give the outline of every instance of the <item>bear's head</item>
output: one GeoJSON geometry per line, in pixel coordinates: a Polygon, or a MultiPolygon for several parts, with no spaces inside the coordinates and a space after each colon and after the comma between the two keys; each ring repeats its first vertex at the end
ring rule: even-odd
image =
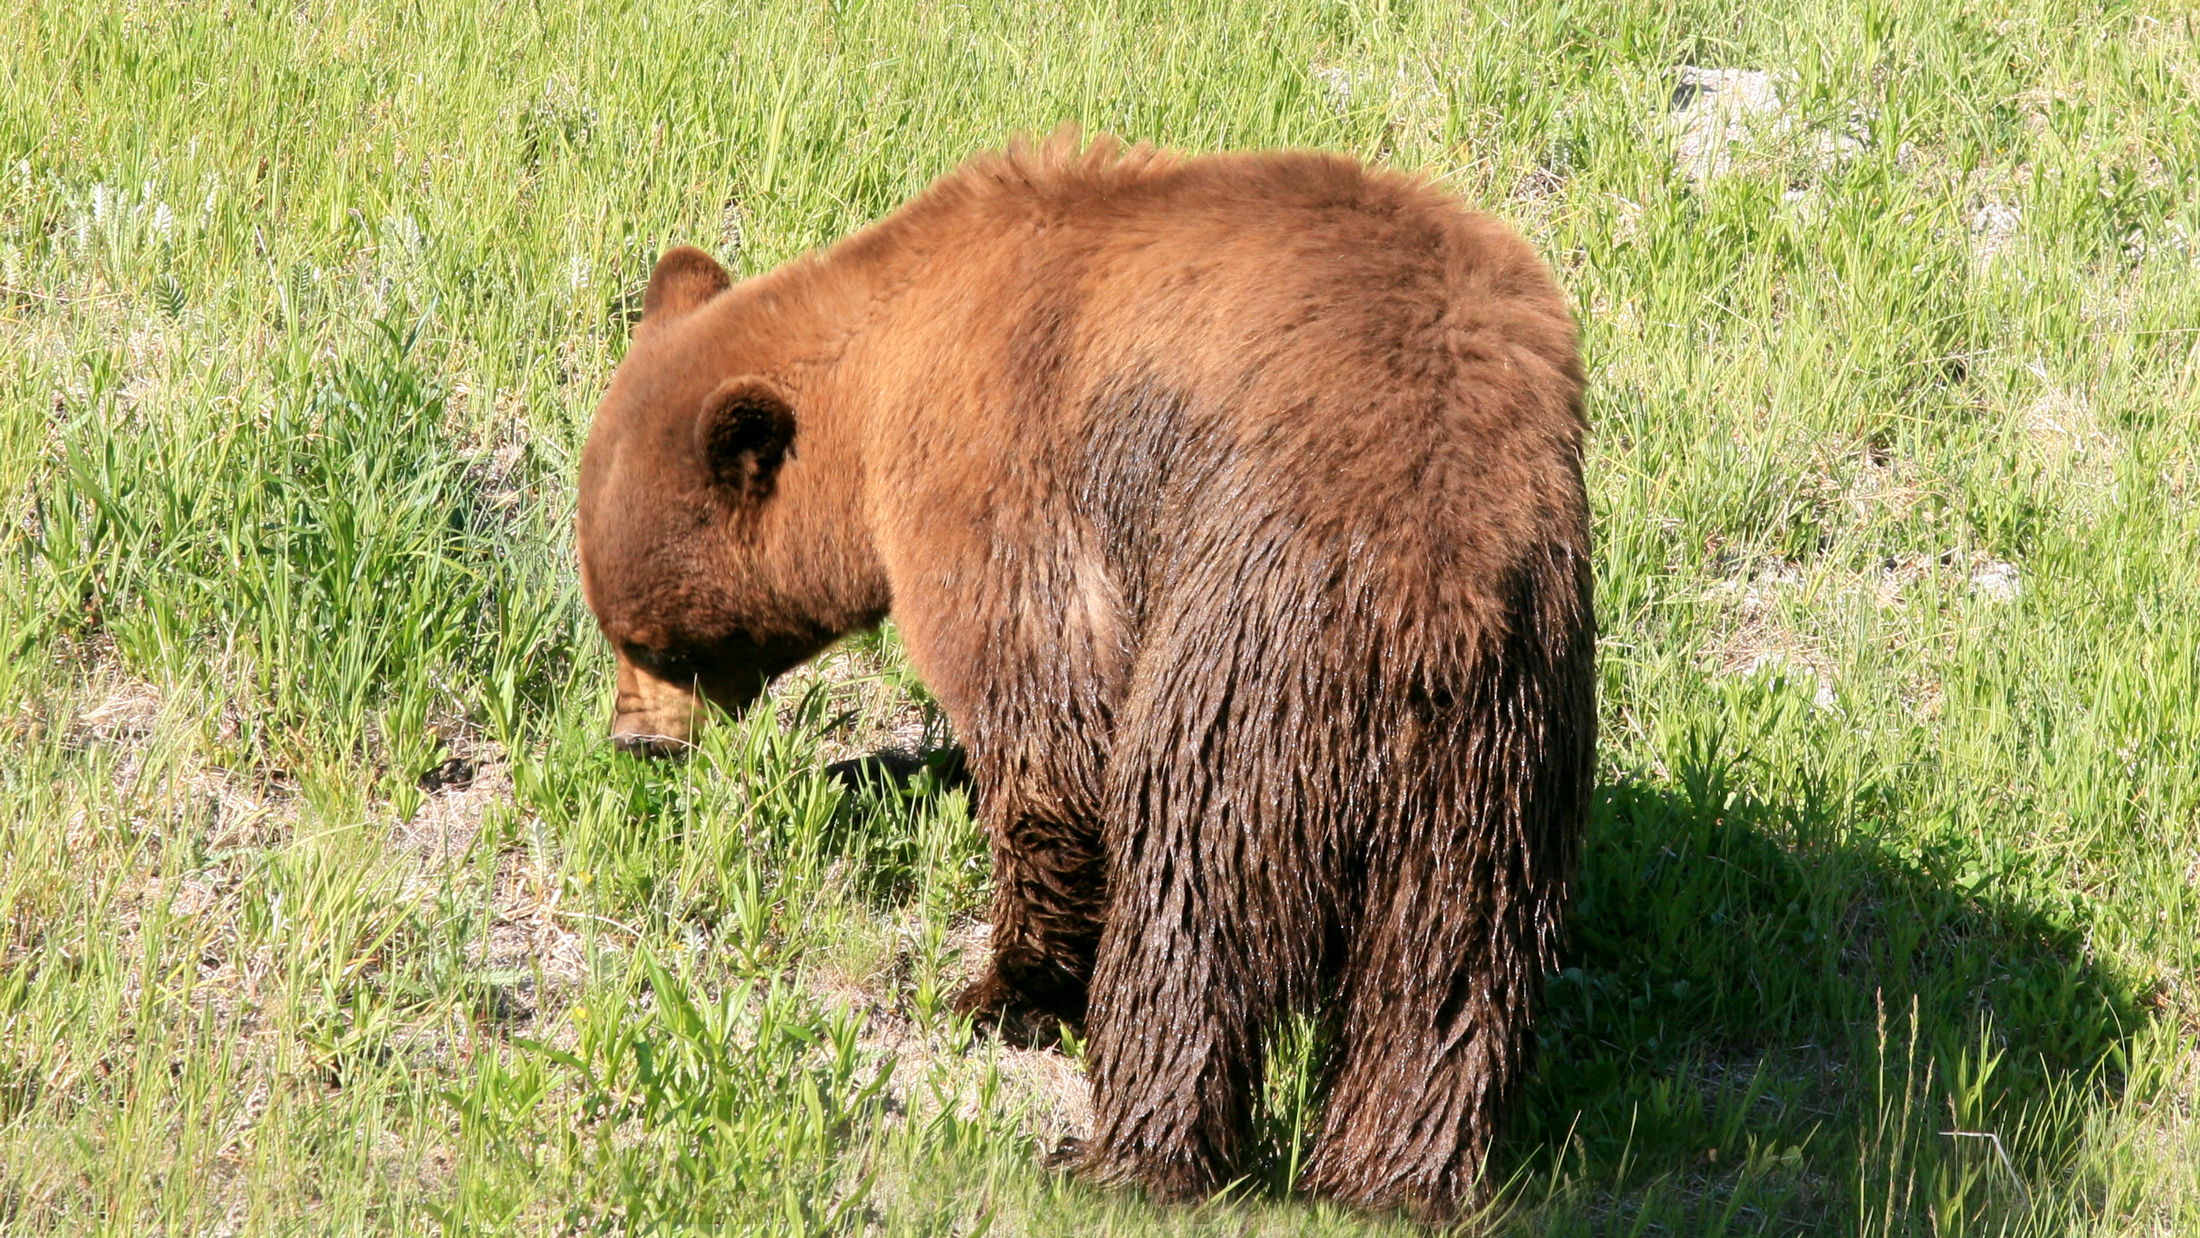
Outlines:
{"type": "Polygon", "coordinates": [[[666,253],[653,269],[633,343],[598,408],[580,467],[577,540],[583,592],[617,658],[617,692],[612,738],[626,751],[658,756],[687,748],[706,702],[735,713],[759,697],[770,678],[818,652],[821,635],[786,622],[756,534],[797,434],[790,395],[779,383],[748,368],[741,341],[696,320],[697,312],[731,285],[727,272],[703,251],[682,246],[666,253]]]}

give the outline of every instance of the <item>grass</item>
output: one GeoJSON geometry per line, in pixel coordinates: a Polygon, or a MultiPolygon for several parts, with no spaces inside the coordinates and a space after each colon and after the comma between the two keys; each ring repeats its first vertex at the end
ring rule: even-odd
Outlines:
{"type": "Polygon", "coordinates": [[[659,248],[692,241],[755,273],[877,217],[967,153],[1064,119],[1185,148],[1318,144],[1425,171],[1532,236],[1576,298],[1591,368],[1605,745],[1572,941],[1546,1007],[1541,1065],[1492,1169],[1505,1186],[1487,1225],[1501,1234],[2186,1234],[2200,1219],[2200,117],[2200,26],[2167,3],[1569,5],[890,2],[94,5],[8,0],[0,77],[0,1233],[1392,1233],[1404,1223],[1307,1204],[1290,1191],[1317,1095],[1318,1028],[1284,1029],[1266,1090],[1264,1160],[1227,1198],[1177,1211],[1082,1188],[1040,1164],[1083,1117],[1077,1047],[1032,1054],[973,1039],[942,1007],[979,955],[987,870],[966,794],[939,759],[908,782],[827,776],[830,761],[951,742],[888,629],[852,640],[681,766],[633,764],[606,751],[608,663],[576,594],[569,536],[575,454],[659,248]],[[1682,66],[1766,70],[1778,104],[1704,131],[1682,66]]]}

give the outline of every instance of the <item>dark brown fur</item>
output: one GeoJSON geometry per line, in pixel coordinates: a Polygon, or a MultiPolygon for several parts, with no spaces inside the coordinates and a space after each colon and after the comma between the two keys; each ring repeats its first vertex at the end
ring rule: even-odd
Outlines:
{"type": "Polygon", "coordinates": [[[1210,1192],[1240,1172],[1267,1031],[1283,1013],[1323,1005],[1336,1019],[1329,1099],[1305,1184],[1334,1198],[1442,1217],[1467,1202],[1522,1067],[1585,814],[1594,733],[1589,538],[1582,478],[1581,375],[1566,301],[1519,237],[1422,182],[1313,152],[1179,157],[1062,137],[971,161],[885,220],[820,254],[732,287],[707,256],[680,249],[661,262],[638,337],[605,398],[582,464],[580,534],[585,589],[620,660],[619,734],[633,746],[672,747],[688,738],[694,687],[731,709],[841,634],[895,615],[913,661],[966,742],[996,863],[993,966],[960,1000],[989,1020],[1088,1019],[1095,1116],[1082,1171],[1177,1200],[1210,1192]]]}

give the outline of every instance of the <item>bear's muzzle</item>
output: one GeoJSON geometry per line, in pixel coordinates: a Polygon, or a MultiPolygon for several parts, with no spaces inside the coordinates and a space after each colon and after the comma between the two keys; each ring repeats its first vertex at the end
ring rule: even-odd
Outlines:
{"type": "Polygon", "coordinates": [[[731,716],[739,716],[764,694],[770,675],[752,664],[755,650],[745,645],[709,658],[683,658],[680,663],[686,673],[676,677],[650,667],[617,648],[617,692],[611,738],[621,750],[638,756],[661,757],[682,754],[694,746],[696,735],[713,706],[731,716]]]}
{"type": "Polygon", "coordinates": [[[678,684],[645,670],[621,653],[617,657],[617,691],[611,737],[615,745],[627,754],[652,758],[677,755],[691,748],[702,700],[693,686],[678,684]]]}

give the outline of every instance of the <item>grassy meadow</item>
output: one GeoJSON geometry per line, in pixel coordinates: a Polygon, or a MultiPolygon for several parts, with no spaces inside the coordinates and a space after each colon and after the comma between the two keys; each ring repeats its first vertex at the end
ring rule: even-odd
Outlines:
{"type": "Polygon", "coordinates": [[[1533,238],[1575,298],[1590,367],[1604,744],[1571,941],[1541,1024],[1542,1061],[1490,1171],[1503,1188],[1477,1231],[1526,1235],[2196,1235],[2200,1223],[2200,23],[2170,2],[1863,3],[1096,0],[530,0],[527,4],[13,0],[0,4],[0,1234],[1408,1234],[1406,1223],[1306,1202],[1291,1187],[1319,1097],[1309,1028],[1279,1028],[1263,1105],[1264,1157],[1225,1198],[1175,1211],[1083,1187],[1042,1164],[1086,1113],[1077,1052],[1003,1049],[943,1009],[983,953],[987,862],[941,719],[885,630],[852,639],[675,765],[620,760],[605,743],[610,661],[577,594],[570,533],[577,452],[658,250],[688,241],[753,274],[875,219],[968,153],[1066,120],[1180,148],[1321,145],[1426,173],[1533,238]],[[831,764],[885,750],[929,758],[908,779],[828,774],[831,764]]]}

